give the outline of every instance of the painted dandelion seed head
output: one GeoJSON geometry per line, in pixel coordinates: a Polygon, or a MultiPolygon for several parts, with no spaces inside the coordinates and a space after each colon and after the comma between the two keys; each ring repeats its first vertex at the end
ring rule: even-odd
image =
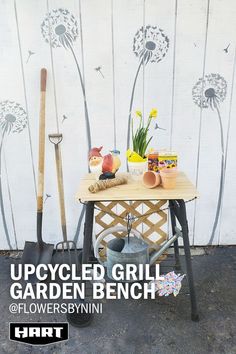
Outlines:
{"type": "Polygon", "coordinates": [[[76,20],[74,16],[69,11],[65,9],[59,8],[60,9],[53,10],[46,15],[46,17],[41,25],[41,31],[44,38],[46,42],[51,44],[53,48],[61,47],[68,48],[72,46],[74,41],[75,41],[79,34],[78,25],[76,20]]]}
{"type": "Polygon", "coordinates": [[[148,25],[145,28],[141,27],[135,34],[133,46],[133,50],[136,56],[146,64],[150,61],[152,63],[161,61],[165,56],[168,50],[169,46],[169,38],[164,34],[163,30],[156,26],[152,26],[148,25]]]}
{"type": "Polygon", "coordinates": [[[25,111],[20,105],[20,104],[15,102],[6,100],[7,101],[4,101],[0,102],[0,127],[3,132],[9,133],[11,132],[16,133],[20,133],[26,126],[28,121],[26,112],[25,111]]]}
{"type": "Polygon", "coordinates": [[[223,77],[218,74],[209,74],[204,76],[204,78],[200,78],[195,85],[192,90],[193,101],[201,108],[206,108],[211,107],[213,110],[221,102],[223,102],[226,97],[227,91],[227,82],[223,77]]]}

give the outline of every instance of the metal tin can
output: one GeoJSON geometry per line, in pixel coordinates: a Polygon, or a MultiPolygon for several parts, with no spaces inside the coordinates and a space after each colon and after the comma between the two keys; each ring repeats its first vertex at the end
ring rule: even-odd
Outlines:
{"type": "Polygon", "coordinates": [[[172,151],[160,151],[158,155],[158,168],[159,172],[162,168],[175,168],[177,167],[177,163],[178,157],[176,152],[172,151]]]}
{"type": "Polygon", "coordinates": [[[158,152],[156,151],[152,151],[152,152],[148,154],[148,170],[151,171],[158,172],[158,152]]]}

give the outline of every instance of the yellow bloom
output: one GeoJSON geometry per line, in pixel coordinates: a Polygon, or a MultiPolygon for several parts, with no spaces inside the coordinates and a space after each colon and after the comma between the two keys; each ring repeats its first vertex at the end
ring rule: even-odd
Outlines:
{"type": "Polygon", "coordinates": [[[152,109],[149,116],[151,118],[156,118],[158,114],[158,110],[156,109],[152,109]]]}
{"type": "Polygon", "coordinates": [[[139,111],[134,112],[137,113],[135,114],[141,118],[142,117],[142,113],[143,112],[139,111]]]}
{"type": "Polygon", "coordinates": [[[158,166],[154,166],[153,169],[154,172],[157,172],[158,170],[158,166]]]}

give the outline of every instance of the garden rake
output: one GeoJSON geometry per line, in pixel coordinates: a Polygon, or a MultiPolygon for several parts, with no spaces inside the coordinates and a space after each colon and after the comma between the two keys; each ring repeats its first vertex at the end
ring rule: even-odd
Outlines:
{"type": "Polygon", "coordinates": [[[61,225],[63,237],[63,241],[56,244],[56,253],[62,252],[63,262],[65,264],[65,251],[69,252],[68,253],[69,261],[69,265],[75,264],[78,271],[78,255],[75,242],[73,241],[69,241],[67,237],[66,216],[65,212],[64,189],[63,177],[62,162],[61,154],[60,145],[59,145],[63,139],[62,134],[57,133],[55,134],[49,134],[49,138],[50,142],[54,144],[57,175],[57,180],[59,197],[60,211],[61,225]]]}

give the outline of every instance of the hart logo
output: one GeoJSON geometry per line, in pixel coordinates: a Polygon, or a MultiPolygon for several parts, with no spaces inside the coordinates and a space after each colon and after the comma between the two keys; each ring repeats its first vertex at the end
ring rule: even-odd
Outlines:
{"type": "Polygon", "coordinates": [[[68,323],[63,322],[61,323],[10,323],[9,332],[10,330],[9,336],[10,340],[21,342],[33,345],[45,345],[63,341],[68,339],[68,323]]]}

